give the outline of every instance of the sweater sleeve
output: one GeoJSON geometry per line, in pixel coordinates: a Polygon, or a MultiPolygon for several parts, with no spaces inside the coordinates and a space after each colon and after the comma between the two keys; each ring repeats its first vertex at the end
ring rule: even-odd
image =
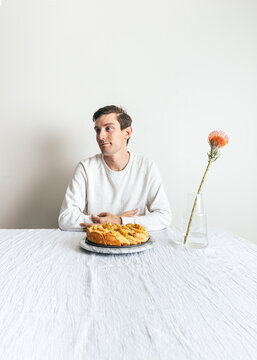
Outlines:
{"type": "Polygon", "coordinates": [[[155,163],[152,163],[150,167],[149,171],[146,175],[148,179],[148,184],[147,188],[146,188],[148,192],[147,197],[147,204],[146,204],[149,214],[142,216],[126,217],[122,217],[122,224],[132,223],[141,225],[147,228],[148,231],[152,231],[161,230],[166,228],[170,226],[172,216],[168,200],[166,195],[164,189],[159,171],[155,163]]]}
{"type": "Polygon", "coordinates": [[[83,212],[86,206],[87,196],[86,191],[87,179],[84,167],[80,162],[74,172],[73,177],[66,191],[64,199],[61,208],[58,220],[59,227],[61,230],[72,231],[85,231],[80,225],[80,223],[92,223],[91,216],[83,214],[83,212]]]}

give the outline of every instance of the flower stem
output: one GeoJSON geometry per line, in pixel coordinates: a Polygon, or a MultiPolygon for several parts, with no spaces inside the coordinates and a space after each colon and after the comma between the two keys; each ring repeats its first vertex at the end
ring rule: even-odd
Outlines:
{"type": "Polygon", "coordinates": [[[205,178],[210,166],[213,159],[210,158],[208,162],[208,164],[204,174],[196,195],[193,206],[190,217],[189,222],[187,228],[186,234],[184,238],[184,246],[186,243],[190,228],[193,217],[194,212],[197,201],[197,198],[200,193],[202,186],[204,182],[205,178]]]}

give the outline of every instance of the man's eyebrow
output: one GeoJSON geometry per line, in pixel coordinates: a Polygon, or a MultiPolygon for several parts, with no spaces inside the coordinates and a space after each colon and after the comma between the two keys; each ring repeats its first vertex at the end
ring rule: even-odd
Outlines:
{"type": "MultiPolygon", "coordinates": [[[[102,126],[115,125],[115,123],[114,123],[107,123],[102,126]]],[[[98,129],[100,127],[95,126],[94,129],[98,129]]]]}

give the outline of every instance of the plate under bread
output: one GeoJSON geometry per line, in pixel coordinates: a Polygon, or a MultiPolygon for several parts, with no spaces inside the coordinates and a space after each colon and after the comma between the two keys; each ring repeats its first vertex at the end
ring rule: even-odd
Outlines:
{"type": "Polygon", "coordinates": [[[85,249],[89,251],[94,252],[106,254],[123,254],[139,252],[144,251],[153,247],[154,243],[154,240],[150,238],[147,241],[140,244],[135,245],[121,246],[107,246],[90,242],[87,238],[84,237],[80,242],[80,246],[85,249]]]}

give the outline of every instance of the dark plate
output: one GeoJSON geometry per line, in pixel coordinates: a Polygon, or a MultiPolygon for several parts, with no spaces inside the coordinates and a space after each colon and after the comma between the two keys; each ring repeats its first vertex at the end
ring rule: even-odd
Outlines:
{"type": "Polygon", "coordinates": [[[150,236],[149,239],[147,241],[140,244],[135,245],[121,246],[110,246],[110,245],[108,246],[94,243],[88,240],[88,238],[85,239],[85,242],[90,245],[98,247],[109,248],[117,248],[121,249],[122,248],[126,248],[139,247],[144,245],[148,243],[150,239],[150,236]]]}

